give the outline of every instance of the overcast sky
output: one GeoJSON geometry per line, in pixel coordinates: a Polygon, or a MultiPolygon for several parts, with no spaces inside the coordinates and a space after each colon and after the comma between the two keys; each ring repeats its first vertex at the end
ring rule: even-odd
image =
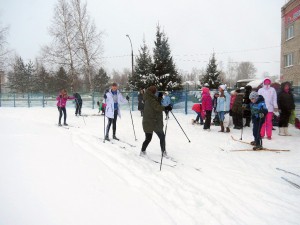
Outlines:
{"type": "MultiPolygon", "coordinates": [[[[159,23],[167,35],[173,56],[178,69],[189,72],[194,68],[205,68],[210,55],[214,51],[219,62],[223,61],[223,69],[226,70],[229,57],[233,62],[252,61],[258,70],[257,75],[261,76],[265,71],[272,75],[279,75],[280,71],[281,8],[286,0],[211,0],[207,1],[199,0],[153,0],[149,1],[139,0],[87,0],[89,12],[99,31],[104,31],[105,35],[103,39],[104,51],[104,66],[109,72],[113,69],[121,71],[125,68],[131,68],[131,50],[129,41],[125,34],[130,34],[133,45],[134,54],[138,54],[144,36],[151,51],[154,45],[156,26],[159,23]]],[[[8,41],[9,47],[13,49],[25,60],[34,60],[39,54],[41,46],[50,42],[48,31],[52,19],[54,6],[58,0],[0,0],[0,21],[3,26],[10,26],[8,41]]]]}

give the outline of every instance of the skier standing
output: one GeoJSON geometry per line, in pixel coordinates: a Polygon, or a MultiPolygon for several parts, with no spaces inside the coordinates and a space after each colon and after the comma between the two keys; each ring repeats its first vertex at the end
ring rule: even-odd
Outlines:
{"type": "Polygon", "coordinates": [[[75,114],[77,117],[77,113],[80,117],[81,115],[82,101],[82,99],[79,93],[77,93],[77,92],[72,95],[75,97],[76,101],[76,107],[75,114]]]}
{"type": "Polygon", "coordinates": [[[243,116],[246,120],[245,127],[247,126],[250,127],[251,117],[251,113],[249,105],[251,102],[249,98],[249,96],[252,90],[252,87],[249,85],[248,84],[245,88],[245,91],[243,99],[243,116]]]}
{"type": "Polygon", "coordinates": [[[105,101],[106,99],[105,115],[108,119],[108,123],[106,129],[105,140],[110,141],[109,136],[109,131],[112,123],[113,125],[113,139],[118,140],[119,140],[116,136],[116,127],[117,117],[118,115],[121,119],[121,115],[119,107],[119,103],[126,104],[129,100],[129,96],[125,96],[127,97],[125,99],[119,90],[118,91],[118,86],[116,83],[112,83],[111,89],[107,90],[104,96],[105,101]]]}
{"type": "Polygon", "coordinates": [[[234,129],[242,129],[243,125],[243,109],[242,107],[244,94],[242,93],[240,93],[240,89],[238,89],[234,92],[236,92],[236,96],[231,110],[232,110],[233,117],[235,120],[234,125],[234,129]]]}
{"type": "Polygon", "coordinates": [[[251,112],[253,125],[253,131],[254,141],[250,143],[256,146],[252,149],[254,150],[263,150],[262,143],[260,132],[263,122],[264,124],[265,118],[268,112],[263,96],[257,94],[259,93],[255,92],[251,92],[250,96],[249,97],[252,103],[250,105],[251,112]]]}
{"type": "Polygon", "coordinates": [[[74,97],[68,96],[67,91],[64,89],[63,88],[60,92],[59,97],[58,95],[56,99],[57,101],[57,106],[59,113],[59,121],[58,126],[62,126],[61,122],[62,114],[64,114],[64,124],[62,125],[68,126],[68,124],[66,122],[67,117],[66,106],[67,100],[71,100],[76,98],[74,97]]]}

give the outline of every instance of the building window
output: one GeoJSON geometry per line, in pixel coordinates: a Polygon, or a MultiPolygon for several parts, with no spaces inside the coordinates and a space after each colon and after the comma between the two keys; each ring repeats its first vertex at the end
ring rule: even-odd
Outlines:
{"type": "Polygon", "coordinates": [[[285,67],[288,67],[293,66],[293,53],[289,53],[291,54],[288,54],[284,56],[285,63],[285,67]]]}
{"type": "Polygon", "coordinates": [[[294,37],[294,24],[290,25],[286,30],[286,40],[288,40],[294,37]]]}

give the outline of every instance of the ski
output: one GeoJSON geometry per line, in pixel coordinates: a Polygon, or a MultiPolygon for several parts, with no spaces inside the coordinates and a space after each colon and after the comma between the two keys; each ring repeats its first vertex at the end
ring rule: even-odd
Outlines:
{"type": "Polygon", "coordinates": [[[106,140],[102,139],[104,138],[99,138],[103,143],[107,143],[108,142],[117,146],[121,148],[122,149],[126,149],[126,147],[118,144],[117,143],[116,141],[108,140],[110,141],[106,140]]]}
{"type": "Polygon", "coordinates": [[[286,173],[291,174],[295,176],[300,177],[300,175],[294,173],[280,168],[276,168],[277,170],[282,171],[286,173]]]}
{"type": "Polygon", "coordinates": [[[69,127],[64,126],[60,126],[56,124],[56,126],[61,127],[59,128],[69,129],[69,127]]]}
{"type": "Polygon", "coordinates": [[[291,150],[287,150],[275,149],[264,148],[260,150],[246,149],[231,150],[229,150],[233,152],[242,151],[251,151],[256,152],[261,151],[265,151],[280,152],[286,152],[291,150]]]}
{"type": "Polygon", "coordinates": [[[299,189],[300,189],[300,185],[297,184],[289,180],[284,177],[281,177],[282,179],[289,183],[293,186],[299,189]]]}
{"type": "MultiPolygon", "coordinates": [[[[121,143],[127,144],[128,146],[130,146],[130,147],[137,147],[134,145],[130,143],[119,139],[119,140],[116,140],[117,141],[121,142],[121,143]]],[[[115,139],[114,139],[115,140],[115,139]]]]}
{"type": "MultiPolygon", "coordinates": [[[[144,158],[148,160],[157,164],[160,164],[162,162],[153,159],[147,156],[145,157],[142,156],[142,158],[144,158]]],[[[163,162],[162,165],[165,166],[171,167],[174,168],[176,167],[176,164],[171,164],[173,165],[167,164],[163,162]]]]}

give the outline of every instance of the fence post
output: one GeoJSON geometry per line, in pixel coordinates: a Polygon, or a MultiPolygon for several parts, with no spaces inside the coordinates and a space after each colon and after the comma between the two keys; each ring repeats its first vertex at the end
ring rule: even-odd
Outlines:
{"type": "Polygon", "coordinates": [[[92,93],[92,109],[94,109],[94,90],[92,93]]]}
{"type": "Polygon", "coordinates": [[[131,92],[132,102],[132,111],[134,111],[134,91],[131,92]]]}
{"type": "Polygon", "coordinates": [[[43,92],[42,97],[42,105],[44,109],[45,106],[45,97],[43,92]]]}
{"type": "Polygon", "coordinates": [[[14,107],[16,107],[16,97],[14,92],[14,107]]]}
{"type": "Polygon", "coordinates": [[[0,95],[0,108],[1,106],[2,94],[1,92],[0,95]]]}
{"type": "Polygon", "coordinates": [[[28,106],[30,109],[30,96],[28,92],[28,106]]]}
{"type": "Polygon", "coordinates": [[[187,116],[187,104],[188,96],[188,92],[186,88],[185,93],[185,113],[187,116]]]}

